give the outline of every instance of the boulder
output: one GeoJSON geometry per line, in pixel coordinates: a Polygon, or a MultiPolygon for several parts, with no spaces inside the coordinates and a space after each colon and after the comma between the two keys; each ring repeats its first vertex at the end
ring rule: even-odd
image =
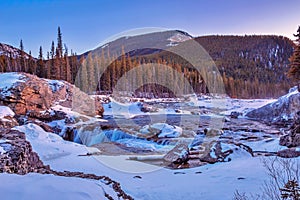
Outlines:
{"type": "Polygon", "coordinates": [[[242,115],[242,113],[234,111],[232,113],[231,111],[230,117],[233,118],[237,119],[238,117],[242,115]]]}
{"type": "Polygon", "coordinates": [[[65,81],[50,80],[46,79],[38,78],[37,76],[24,73],[0,73],[0,78],[10,78],[9,75],[15,79],[9,84],[0,84],[0,104],[5,105],[9,107],[18,115],[25,115],[31,112],[31,115],[35,115],[35,117],[48,117],[45,115],[41,116],[37,113],[49,110],[52,106],[59,105],[66,107],[71,108],[75,111],[83,114],[92,116],[97,115],[102,116],[104,111],[102,106],[100,102],[92,98],[88,95],[77,88],[73,85],[65,81]]]}
{"type": "Polygon", "coordinates": [[[9,107],[5,106],[0,106],[0,129],[9,129],[15,126],[19,125],[17,121],[14,117],[15,114],[9,107]]]}
{"type": "Polygon", "coordinates": [[[280,137],[280,139],[279,144],[283,146],[292,147],[299,147],[300,145],[300,111],[299,111],[295,114],[293,122],[288,131],[287,134],[284,135],[280,137]]]}
{"type": "Polygon", "coordinates": [[[251,111],[246,114],[247,117],[257,120],[268,122],[276,122],[292,120],[295,115],[299,110],[300,112],[300,94],[298,91],[297,87],[295,87],[291,89],[287,95],[281,97],[276,101],[272,103],[266,105],[260,108],[251,111]]]}
{"type": "Polygon", "coordinates": [[[188,150],[188,146],[186,144],[182,143],[181,143],[179,144],[178,144],[170,151],[163,157],[163,160],[169,164],[169,165],[180,164],[186,163],[188,160],[189,151],[188,150]]]}
{"type": "Polygon", "coordinates": [[[176,138],[182,135],[182,128],[177,126],[170,125],[165,123],[155,123],[153,124],[144,126],[141,130],[140,128],[139,132],[144,135],[149,137],[156,136],[159,138],[176,138]]]}
{"type": "Polygon", "coordinates": [[[300,155],[300,151],[298,151],[294,148],[291,148],[287,149],[281,150],[277,152],[277,156],[285,158],[292,158],[299,157],[300,155]]]}

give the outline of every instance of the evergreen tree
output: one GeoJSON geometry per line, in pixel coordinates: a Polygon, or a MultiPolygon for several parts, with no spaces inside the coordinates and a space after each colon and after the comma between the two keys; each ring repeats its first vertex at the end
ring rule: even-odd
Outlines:
{"type": "Polygon", "coordinates": [[[70,63],[68,55],[68,49],[66,45],[65,46],[65,50],[64,59],[64,63],[65,67],[64,68],[65,80],[69,82],[73,81],[72,80],[72,77],[70,63]]]}
{"type": "Polygon", "coordinates": [[[57,45],[58,55],[56,55],[60,58],[62,58],[63,52],[63,46],[62,39],[62,35],[60,27],[58,27],[58,32],[57,41],[57,45]]]}
{"type": "Polygon", "coordinates": [[[31,54],[31,51],[29,51],[29,55],[28,66],[28,73],[35,74],[36,74],[36,63],[33,58],[31,54]]]}
{"type": "Polygon", "coordinates": [[[38,64],[38,68],[37,72],[36,72],[39,77],[45,77],[45,68],[43,54],[42,46],[40,46],[39,51],[38,64]]]}
{"type": "Polygon", "coordinates": [[[291,67],[289,71],[288,72],[288,76],[292,77],[292,78],[298,82],[298,89],[300,92],[300,27],[299,25],[297,32],[298,33],[293,35],[296,37],[297,37],[297,44],[294,51],[293,55],[290,58],[290,65],[291,67]]]}
{"type": "Polygon", "coordinates": [[[53,40],[51,44],[50,57],[50,76],[51,74],[50,78],[52,79],[56,79],[57,77],[57,69],[55,65],[55,45],[53,40]]]}
{"type": "Polygon", "coordinates": [[[22,39],[20,41],[20,51],[21,49],[20,56],[20,70],[21,72],[25,72],[26,67],[25,66],[25,56],[24,47],[22,39]]]}

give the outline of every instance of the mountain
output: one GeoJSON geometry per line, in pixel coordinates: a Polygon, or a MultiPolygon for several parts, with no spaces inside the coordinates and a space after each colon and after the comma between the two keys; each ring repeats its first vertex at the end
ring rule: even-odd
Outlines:
{"type": "Polygon", "coordinates": [[[107,43],[91,51],[84,53],[85,56],[90,53],[98,55],[101,55],[102,51],[107,52],[109,51],[112,55],[116,54],[117,55],[121,53],[122,46],[124,48],[125,52],[130,51],[130,54],[134,56],[143,55],[154,54],[160,52],[165,49],[169,47],[176,46],[181,43],[188,40],[192,39],[193,37],[187,33],[183,31],[175,30],[171,30],[169,31],[156,32],[132,36],[125,36],[117,39],[113,41],[107,43]]]}

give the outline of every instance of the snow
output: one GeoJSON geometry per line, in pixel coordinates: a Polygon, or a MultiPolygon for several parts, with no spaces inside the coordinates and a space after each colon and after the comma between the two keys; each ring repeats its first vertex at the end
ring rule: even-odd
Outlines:
{"type": "MultiPolygon", "coordinates": [[[[252,110],[263,106],[273,102],[277,100],[275,99],[229,99],[231,98],[227,99],[226,104],[222,107],[221,103],[219,107],[220,108],[224,108],[227,110],[225,111],[220,112],[220,114],[226,115],[230,115],[232,111],[233,112],[238,112],[243,114],[241,115],[245,115],[248,112],[252,110]]],[[[210,100],[213,101],[217,101],[215,100],[210,100]]],[[[217,103],[213,104],[216,105],[217,103]]]]}
{"type": "Polygon", "coordinates": [[[61,89],[64,85],[63,81],[53,80],[46,79],[53,92],[55,92],[61,89]]]}
{"type": "Polygon", "coordinates": [[[0,155],[6,153],[6,152],[2,146],[0,144],[0,155]]]}
{"type": "MultiPolygon", "coordinates": [[[[87,145],[113,141],[132,147],[148,150],[160,150],[156,155],[142,155],[138,154],[114,156],[105,155],[98,149],[66,141],[55,134],[46,132],[36,124],[27,124],[14,128],[25,133],[27,139],[46,165],[50,165],[52,169],[60,171],[78,171],[100,175],[105,175],[121,183],[122,188],[135,199],[157,199],[161,200],[170,199],[178,200],[187,199],[200,199],[204,200],[219,199],[232,199],[235,191],[259,193],[261,184],[268,178],[260,157],[253,157],[242,148],[238,148],[234,145],[221,142],[222,150],[234,149],[234,153],[228,156],[233,160],[223,163],[216,163],[188,169],[172,170],[140,161],[160,159],[173,147],[160,145],[151,141],[140,139],[119,130],[108,130],[94,129],[89,132],[83,128],[79,130],[78,136],[87,145]],[[94,153],[94,156],[83,156],[88,153],[94,153]],[[138,179],[133,177],[137,175],[142,177],[138,179]]],[[[80,180],[82,185],[77,187],[77,178],[67,178],[64,185],[60,184],[62,177],[35,175],[30,174],[20,178],[16,181],[9,181],[11,175],[2,175],[0,179],[13,184],[22,184],[26,185],[24,190],[20,190],[20,193],[14,193],[13,189],[19,185],[10,185],[12,186],[0,185],[0,194],[4,191],[13,191],[6,195],[15,195],[22,194],[27,195],[26,191],[27,183],[32,181],[32,187],[38,196],[40,191],[45,192],[42,186],[48,186],[48,181],[54,183],[58,182],[58,189],[50,186],[50,191],[54,190],[53,195],[66,190],[65,196],[74,194],[73,187],[79,194],[77,198],[81,199],[81,194],[87,198],[96,199],[92,195],[97,193],[97,198],[101,198],[103,194],[99,182],[84,180],[80,180]],[[39,182],[40,179],[45,180],[45,184],[39,182]],[[88,186],[90,190],[83,190],[88,186]]],[[[253,108],[262,106],[275,100],[271,99],[261,100],[245,100],[225,98],[201,98],[196,102],[182,102],[183,108],[182,112],[191,112],[187,106],[196,108],[200,106],[208,109],[219,108],[222,112],[214,114],[223,116],[235,111],[245,113],[253,108]]],[[[141,102],[120,103],[113,100],[108,104],[104,104],[105,114],[117,117],[131,118],[138,115],[145,115],[141,110],[141,102]]],[[[146,125],[139,131],[147,136],[155,128],[160,138],[179,137],[182,132],[182,128],[164,123],[156,123],[151,125],[146,125]]],[[[279,145],[279,139],[275,137],[253,142],[243,141],[245,145],[249,146],[255,151],[275,151],[286,148],[279,145]]],[[[80,117],[80,114],[60,106],[56,106],[52,109],[61,110],[67,113],[68,117],[80,117]]],[[[202,143],[205,136],[200,134],[194,140],[195,144],[189,146],[197,146],[196,143],[202,143]]],[[[51,126],[58,126],[62,127],[66,125],[64,120],[51,122],[51,126]]],[[[157,113],[168,113],[173,112],[175,108],[161,108],[157,113]]],[[[94,123],[96,119],[87,117],[88,121],[81,123],[85,125],[94,123]]],[[[155,103],[162,103],[164,99],[154,99],[155,103]]],[[[6,196],[14,198],[18,199],[18,196],[6,196]]],[[[236,137],[242,133],[236,132],[236,137]]]]}
{"type": "MultiPolygon", "coordinates": [[[[154,115],[165,114],[163,115],[172,114],[191,114],[191,111],[198,107],[198,112],[202,108],[209,109],[213,112],[218,109],[222,110],[218,113],[214,113],[221,115],[230,115],[230,113],[234,111],[242,113],[243,115],[252,110],[261,107],[265,105],[276,101],[276,99],[233,99],[226,97],[216,97],[214,98],[204,95],[198,98],[192,98],[188,100],[183,101],[177,98],[163,99],[160,98],[154,99],[134,98],[139,102],[131,102],[121,103],[116,101],[112,98],[110,98],[110,103],[103,103],[104,111],[104,115],[110,115],[116,118],[124,118],[129,119],[135,117],[139,115],[154,115]],[[158,108],[156,112],[148,112],[146,113],[141,111],[142,102],[147,103],[154,104],[158,108]],[[181,108],[179,113],[177,112],[175,107],[170,107],[164,108],[158,105],[161,103],[166,103],[168,102],[174,102],[177,106],[181,108]]],[[[203,115],[213,115],[211,113],[203,115]]],[[[102,97],[99,95],[100,99],[102,97]]]]}
{"type": "Polygon", "coordinates": [[[13,117],[15,114],[9,107],[5,106],[0,106],[0,118],[2,118],[6,116],[8,116],[13,117]]]}
{"type": "MultiPolygon", "coordinates": [[[[39,126],[31,124],[20,126],[16,128],[22,130],[26,133],[26,137],[30,142],[45,164],[49,164],[53,169],[57,170],[82,171],[88,173],[93,173],[99,175],[106,175],[121,183],[122,188],[136,199],[163,199],[161,200],[170,199],[178,200],[187,199],[201,199],[205,200],[220,199],[228,200],[233,198],[233,194],[237,189],[241,192],[260,192],[260,186],[266,178],[266,174],[260,157],[251,157],[248,153],[241,150],[229,156],[236,158],[229,162],[203,166],[189,169],[172,170],[148,164],[130,159],[132,156],[106,156],[102,155],[92,156],[77,156],[86,154],[88,152],[97,152],[101,154],[99,150],[64,141],[57,135],[43,131],[39,126]],[[136,175],[142,176],[141,180],[133,178],[136,175]],[[238,180],[239,176],[246,179],[238,180]]],[[[137,155],[140,161],[150,156],[137,155]]],[[[80,191],[80,186],[75,188],[80,191]]],[[[6,186],[11,189],[15,187],[6,186]]],[[[5,195],[12,195],[15,193],[9,194],[5,195]]],[[[23,183],[18,180],[17,182],[23,183]]]]}
{"type": "Polygon", "coordinates": [[[24,82],[24,80],[22,80],[26,77],[22,75],[14,72],[9,72],[11,73],[0,73],[0,90],[3,95],[8,95],[11,93],[8,90],[13,87],[16,83],[24,82]]]}
{"type": "Polygon", "coordinates": [[[100,181],[96,181],[87,179],[61,177],[52,175],[44,174],[46,175],[32,173],[24,175],[8,174],[0,174],[0,179],[3,184],[1,184],[0,189],[1,199],[9,199],[36,200],[41,200],[39,199],[48,200],[58,199],[65,200],[83,200],[106,199],[104,191],[116,199],[117,199],[116,194],[112,193],[110,188],[100,181]]]}

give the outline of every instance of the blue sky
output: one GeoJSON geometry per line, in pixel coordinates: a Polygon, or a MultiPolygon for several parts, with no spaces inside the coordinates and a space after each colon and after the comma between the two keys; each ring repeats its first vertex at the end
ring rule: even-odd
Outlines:
{"type": "Polygon", "coordinates": [[[148,27],[159,27],[184,30],[194,36],[217,34],[231,34],[235,35],[254,34],[271,34],[287,36],[294,40],[292,35],[300,24],[300,0],[295,0],[179,0],[72,0],[0,0],[0,42],[6,43],[18,47],[22,38],[26,51],[31,50],[36,57],[40,44],[46,53],[50,48],[51,40],[56,41],[57,27],[60,26],[63,34],[63,42],[67,44],[70,49],[72,49],[79,54],[94,48],[100,43],[111,36],[130,29],[148,27]]]}

